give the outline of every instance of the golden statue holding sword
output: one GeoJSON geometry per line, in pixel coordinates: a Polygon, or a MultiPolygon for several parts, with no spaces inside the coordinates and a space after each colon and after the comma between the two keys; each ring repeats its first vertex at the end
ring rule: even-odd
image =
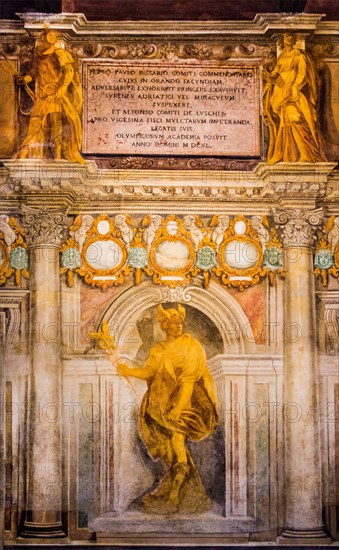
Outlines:
{"type": "Polygon", "coordinates": [[[25,75],[15,74],[16,84],[23,87],[33,101],[27,133],[17,153],[17,158],[24,159],[28,158],[63,159],[73,162],[83,163],[85,162],[80,153],[82,134],[80,115],[82,104],[82,93],[80,79],[72,56],[58,40],[58,35],[54,30],[46,29],[42,33],[36,46],[31,70],[25,75]],[[35,93],[29,86],[32,81],[35,85],[35,93]]]}
{"type": "MultiPolygon", "coordinates": [[[[177,309],[164,309],[161,304],[158,308],[158,319],[166,337],[165,341],[154,344],[143,367],[132,368],[118,362],[116,367],[119,374],[124,377],[132,376],[147,381],[147,390],[141,403],[139,417],[139,435],[153,461],[161,460],[165,466],[166,472],[159,485],[152,491],[143,496],[142,501],[143,506],[147,511],[158,514],[187,513],[200,513],[210,509],[211,503],[206,493],[190,452],[186,444],[187,440],[200,441],[213,433],[217,423],[216,399],[213,379],[207,367],[205,351],[199,342],[187,333],[183,334],[183,324],[186,314],[184,307],[179,304],[177,309]]],[[[100,344],[115,362],[115,357],[112,353],[113,348],[100,344]]],[[[92,333],[92,337],[100,341],[99,333],[92,333]]],[[[108,331],[106,324],[103,328],[107,339],[108,331]]]]}

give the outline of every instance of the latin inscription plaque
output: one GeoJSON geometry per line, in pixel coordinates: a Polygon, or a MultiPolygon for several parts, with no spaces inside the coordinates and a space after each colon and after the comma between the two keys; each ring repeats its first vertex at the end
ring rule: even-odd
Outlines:
{"type": "Polygon", "coordinates": [[[254,157],[260,155],[259,90],[258,68],[250,65],[223,66],[215,64],[152,64],[148,62],[118,63],[111,61],[85,61],[84,66],[84,153],[120,155],[206,155],[254,157]]]}

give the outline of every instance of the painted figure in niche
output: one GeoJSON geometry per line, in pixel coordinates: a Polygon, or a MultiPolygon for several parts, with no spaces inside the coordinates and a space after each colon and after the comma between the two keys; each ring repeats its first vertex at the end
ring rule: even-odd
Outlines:
{"type": "Polygon", "coordinates": [[[213,379],[207,367],[205,351],[198,340],[194,339],[187,333],[183,334],[183,324],[186,314],[185,309],[179,305],[177,310],[172,308],[166,310],[160,305],[157,311],[161,329],[167,334],[165,341],[155,344],[151,349],[144,366],[140,368],[131,368],[123,364],[118,365],[118,373],[123,376],[132,376],[147,381],[148,388],[141,404],[139,419],[139,434],[149,454],[154,461],[161,460],[166,468],[166,472],[159,485],[152,491],[142,497],[143,507],[148,511],[159,514],[172,513],[200,513],[209,509],[211,505],[187,445],[187,440],[199,441],[213,433],[217,423],[216,399],[213,379]]]}
{"type": "Polygon", "coordinates": [[[275,66],[271,73],[264,70],[263,75],[266,82],[264,92],[264,108],[265,120],[268,125],[270,135],[268,155],[268,162],[272,163],[283,162],[322,162],[326,161],[323,145],[323,141],[318,122],[317,113],[317,103],[319,87],[317,74],[311,56],[305,52],[294,47],[295,37],[293,33],[287,32],[283,38],[284,49],[278,58],[275,66]]]}
{"type": "Polygon", "coordinates": [[[65,50],[62,42],[58,41],[57,32],[46,29],[42,34],[36,46],[31,68],[26,75],[19,75],[15,77],[17,84],[21,86],[35,82],[35,94],[30,94],[34,101],[30,116],[27,134],[19,148],[16,158],[25,159],[29,158],[64,159],[72,162],[85,163],[80,153],[82,134],[80,115],[82,104],[82,92],[79,74],[75,67],[75,63],[71,54],[65,50]]]}

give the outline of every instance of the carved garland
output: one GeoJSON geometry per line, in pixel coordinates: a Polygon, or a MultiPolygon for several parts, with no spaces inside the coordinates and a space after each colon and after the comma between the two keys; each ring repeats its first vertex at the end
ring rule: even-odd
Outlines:
{"type": "Polygon", "coordinates": [[[131,42],[127,43],[121,42],[117,42],[110,44],[93,41],[85,44],[80,44],[74,43],[71,48],[74,55],[80,58],[86,57],[120,59],[158,59],[172,61],[176,59],[182,59],[213,60],[223,61],[233,58],[262,58],[268,61],[275,57],[275,45],[264,41],[260,44],[232,42],[190,42],[186,43],[178,42],[131,42]]]}

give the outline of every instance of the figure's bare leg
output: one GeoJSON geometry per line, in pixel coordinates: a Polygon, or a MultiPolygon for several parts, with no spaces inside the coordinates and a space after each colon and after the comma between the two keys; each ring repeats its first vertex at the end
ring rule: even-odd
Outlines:
{"type": "Polygon", "coordinates": [[[168,495],[168,499],[171,505],[177,506],[179,503],[179,492],[189,470],[187,463],[188,461],[187,457],[187,453],[185,443],[186,438],[184,434],[178,433],[173,433],[171,440],[171,445],[173,452],[172,481],[170,490],[168,495]]]}
{"type": "Polygon", "coordinates": [[[62,113],[50,113],[50,139],[54,154],[54,159],[61,159],[62,147],[62,113]]]}
{"type": "Polygon", "coordinates": [[[179,503],[179,492],[186,477],[189,471],[189,468],[187,464],[177,462],[173,467],[172,484],[168,495],[168,499],[170,504],[176,507],[179,503]]]}
{"type": "Polygon", "coordinates": [[[43,137],[42,118],[37,116],[31,116],[28,127],[27,134],[18,152],[17,157],[21,159],[32,158],[42,158],[43,142],[43,137]]]}
{"type": "Polygon", "coordinates": [[[173,464],[178,462],[183,464],[187,464],[187,455],[185,443],[185,435],[180,433],[173,433],[171,440],[171,444],[174,456],[173,464]]]}
{"type": "Polygon", "coordinates": [[[152,492],[147,494],[143,499],[145,503],[146,502],[155,497],[162,497],[167,494],[171,486],[172,476],[172,466],[174,462],[174,457],[172,448],[170,440],[169,440],[166,446],[166,450],[161,457],[162,460],[166,468],[166,470],[159,484],[152,492]]]}

